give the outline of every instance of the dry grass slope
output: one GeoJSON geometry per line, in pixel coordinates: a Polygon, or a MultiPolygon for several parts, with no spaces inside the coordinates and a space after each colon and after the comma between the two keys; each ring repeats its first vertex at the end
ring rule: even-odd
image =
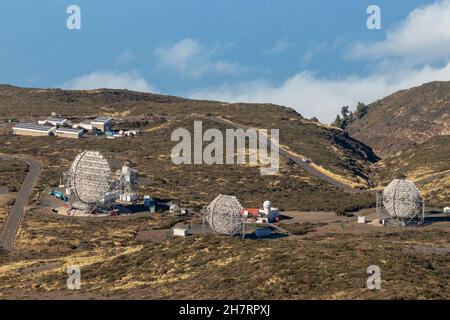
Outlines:
{"type": "Polygon", "coordinates": [[[28,166],[25,162],[9,159],[0,158],[0,187],[4,187],[6,189],[3,191],[14,192],[20,190],[20,188],[28,170],[28,166]]]}
{"type": "Polygon", "coordinates": [[[449,298],[448,258],[445,254],[417,251],[414,247],[428,248],[449,247],[448,233],[441,231],[400,230],[389,232],[354,234],[331,234],[299,240],[285,240],[259,241],[213,236],[199,236],[167,241],[159,244],[137,240],[137,234],[142,231],[169,227],[178,221],[166,216],[148,216],[129,220],[114,218],[100,220],[59,217],[40,211],[32,211],[27,215],[18,238],[19,253],[0,254],[0,298],[78,298],[177,299],[376,299],[424,299],[449,298]],[[371,291],[366,289],[366,268],[373,263],[382,268],[382,291],[371,291]],[[66,268],[70,265],[80,265],[82,274],[82,291],[66,291],[66,268]]]}
{"type": "Polygon", "coordinates": [[[450,205],[450,194],[449,190],[450,184],[450,136],[436,136],[395,156],[388,157],[377,163],[374,176],[374,180],[378,185],[385,186],[395,177],[405,177],[417,183],[419,188],[429,204],[440,206],[450,205]]]}

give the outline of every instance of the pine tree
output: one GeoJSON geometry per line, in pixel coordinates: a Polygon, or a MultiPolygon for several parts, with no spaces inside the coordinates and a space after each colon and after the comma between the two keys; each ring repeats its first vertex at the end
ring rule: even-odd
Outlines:
{"type": "Polygon", "coordinates": [[[339,114],[336,117],[336,118],[332,124],[332,126],[334,126],[340,128],[341,128],[342,124],[342,120],[339,114]]]}
{"type": "Polygon", "coordinates": [[[361,119],[367,114],[368,110],[368,106],[361,102],[358,102],[356,110],[356,117],[359,119],[361,119]]]}

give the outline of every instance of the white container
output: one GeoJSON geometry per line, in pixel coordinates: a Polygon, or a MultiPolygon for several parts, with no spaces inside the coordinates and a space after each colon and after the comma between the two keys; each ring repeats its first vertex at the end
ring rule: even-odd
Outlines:
{"type": "Polygon", "coordinates": [[[174,228],[173,230],[173,234],[174,236],[185,237],[189,234],[189,232],[187,228],[174,228]]]}
{"type": "Polygon", "coordinates": [[[450,207],[446,207],[443,209],[443,213],[446,214],[450,214],[450,207]]]}
{"type": "Polygon", "coordinates": [[[366,217],[364,216],[358,216],[358,223],[363,224],[367,223],[366,222],[366,217]]]}
{"type": "Polygon", "coordinates": [[[120,195],[120,200],[125,202],[129,202],[129,203],[133,202],[137,200],[137,195],[134,193],[124,193],[120,195]]]}

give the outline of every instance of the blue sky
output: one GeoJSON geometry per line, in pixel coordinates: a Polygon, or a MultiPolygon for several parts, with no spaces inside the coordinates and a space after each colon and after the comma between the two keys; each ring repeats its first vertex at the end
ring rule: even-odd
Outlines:
{"type": "Polygon", "coordinates": [[[371,102],[396,90],[434,80],[449,80],[450,34],[450,4],[448,0],[440,1],[362,1],[238,0],[122,1],[2,0],[0,4],[0,36],[2,43],[0,54],[0,82],[29,87],[61,87],[72,89],[106,87],[126,88],[175,95],[231,101],[270,102],[293,107],[307,117],[318,116],[323,122],[330,122],[343,104],[354,106],[357,101],[371,102]],[[81,30],[69,30],[66,26],[66,8],[73,3],[81,8],[81,30]],[[367,6],[377,4],[381,10],[382,30],[369,30],[366,26],[367,6]]]}

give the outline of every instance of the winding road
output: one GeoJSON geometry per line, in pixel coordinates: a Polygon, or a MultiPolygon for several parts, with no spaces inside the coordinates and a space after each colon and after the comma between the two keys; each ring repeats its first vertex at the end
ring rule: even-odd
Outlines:
{"type": "MultiPolygon", "coordinates": [[[[309,173],[330,184],[344,191],[351,193],[359,193],[363,192],[372,193],[376,193],[380,190],[372,189],[362,189],[354,188],[351,186],[336,180],[329,176],[319,171],[310,165],[298,156],[290,152],[286,149],[281,146],[278,146],[280,155],[284,155],[287,159],[292,161],[298,165],[309,173]]],[[[251,128],[233,122],[225,119],[214,116],[197,115],[197,117],[217,123],[222,124],[229,125],[234,127],[240,129],[246,130],[251,128]]],[[[450,169],[442,172],[436,173],[426,178],[421,179],[415,182],[418,185],[422,185],[431,182],[435,179],[450,175],[450,169]]],[[[269,145],[271,143],[269,139],[269,145]]]]}
{"type": "Polygon", "coordinates": [[[21,188],[17,195],[13,208],[6,218],[3,224],[3,228],[0,237],[0,247],[7,250],[11,251],[15,250],[15,238],[25,214],[25,208],[32,193],[34,187],[40,175],[42,168],[42,164],[38,161],[31,159],[8,155],[0,154],[0,157],[12,159],[22,160],[26,161],[29,167],[29,170],[25,178],[21,188]]]}
{"type": "MultiPolygon", "coordinates": [[[[363,190],[354,188],[349,185],[345,184],[330,177],[319,171],[310,165],[299,157],[293,154],[284,148],[278,145],[280,155],[284,156],[298,165],[309,173],[330,184],[338,188],[351,193],[367,192],[369,190],[363,190]]],[[[212,116],[207,116],[197,115],[197,117],[214,122],[221,124],[230,125],[238,129],[246,130],[251,128],[224,119],[212,116]]]]}

